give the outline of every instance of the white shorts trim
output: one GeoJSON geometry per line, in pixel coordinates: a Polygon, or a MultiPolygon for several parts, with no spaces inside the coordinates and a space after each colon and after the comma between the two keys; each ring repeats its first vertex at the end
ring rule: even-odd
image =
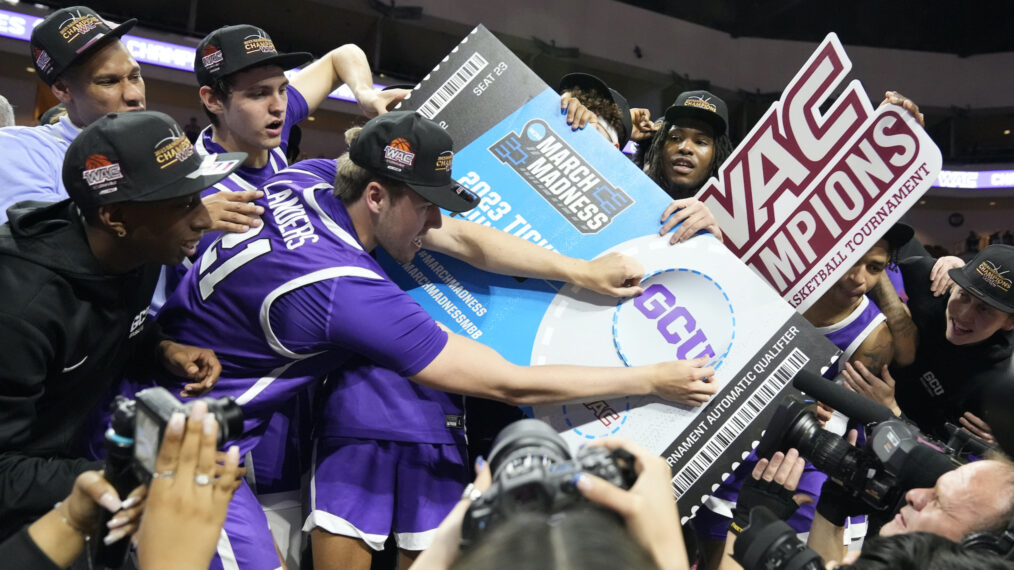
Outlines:
{"type": "Polygon", "coordinates": [[[314,509],[309,514],[302,528],[303,532],[310,532],[317,527],[332,534],[351,537],[360,539],[375,551],[382,551],[388,535],[371,534],[365,533],[346,520],[325,511],[314,509]]]}

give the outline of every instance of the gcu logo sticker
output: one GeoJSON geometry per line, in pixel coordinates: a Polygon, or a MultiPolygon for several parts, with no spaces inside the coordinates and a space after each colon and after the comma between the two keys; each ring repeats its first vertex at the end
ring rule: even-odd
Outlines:
{"type": "Polygon", "coordinates": [[[614,344],[620,357],[627,366],[634,366],[674,359],[687,360],[705,357],[711,359],[710,365],[719,369],[731,349],[735,335],[735,312],[727,294],[715,280],[699,271],[684,269],[672,269],[649,275],[641,284],[647,286],[641,296],[623,301],[617,306],[613,321],[614,344]]]}
{"type": "Polygon", "coordinates": [[[534,119],[526,124],[521,134],[510,133],[487,149],[498,159],[509,166],[546,200],[570,223],[583,234],[597,233],[610,224],[621,212],[634,203],[633,199],[618,187],[612,185],[554,132],[545,121],[534,119]]]}

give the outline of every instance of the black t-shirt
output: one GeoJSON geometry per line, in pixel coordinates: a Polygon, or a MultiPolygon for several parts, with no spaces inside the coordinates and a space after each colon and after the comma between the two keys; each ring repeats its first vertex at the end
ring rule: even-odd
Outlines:
{"type": "Polygon", "coordinates": [[[958,419],[967,410],[989,422],[992,407],[985,405],[984,395],[989,387],[991,392],[1002,384],[1014,389],[1014,369],[1012,365],[1012,334],[1002,330],[979,344],[959,346],[948,342],[945,337],[947,296],[934,297],[930,289],[929,275],[935,260],[921,257],[906,259],[899,263],[909,298],[908,306],[919,333],[919,342],[915,362],[904,368],[891,367],[891,373],[896,381],[896,399],[904,414],[918,425],[924,433],[945,441],[948,436],[945,427],[946,421],[958,425],[958,419]]]}

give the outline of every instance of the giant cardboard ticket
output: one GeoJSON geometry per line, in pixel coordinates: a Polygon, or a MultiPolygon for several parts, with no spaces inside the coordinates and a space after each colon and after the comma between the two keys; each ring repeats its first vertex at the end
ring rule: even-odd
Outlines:
{"type": "Polygon", "coordinates": [[[483,197],[481,204],[463,217],[575,257],[590,259],[615,250],[636,257],[646,268],[643,296],[618,300],[569,285],[486,274],[451,258],[424,251],[404,266],[385,259],[389,274],[436,318],[457,332],[490,346],[517,365],[567,364],[627,366],[707,356],[715,366],[719,392],[706,407],[676,406],[649,396],[537,406],[534,414],[555,426],[572,446],[609,434],[629,437],[668,459],[674,470],[673,488],[688,516],[754,444],[774,401],[801,368],[819,372],[837,351],[766,284],[711,235],[703,234],[675,247],[657,235],[661,213],[671,199],[594,130],[572,132],[560,111],[559,97],[481,25],[423,80],[404,104],[443,125],[455,140],[454,177],[483,197]]]}

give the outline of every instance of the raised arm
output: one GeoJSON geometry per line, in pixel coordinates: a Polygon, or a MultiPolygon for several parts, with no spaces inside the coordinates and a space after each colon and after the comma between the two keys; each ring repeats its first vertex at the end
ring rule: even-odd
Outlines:
{"type": "Polygon", "coordinates": [[[703,368],[708,358],[686,361],[670,361],[639,367],[600,367],[557,365],[535,366],[518,366],[506,360],[494,350],[460,335],[448,333],[448,339],[444,348],[428,365],[410,379],[429,387],[470,396],[490,398],[516,405],[570,401],[584,399],[653,394],[667,400],[695,407],[705,403],[717,389],[717,381],[705,382],[701,379],[714,376],[714,368],[703,368]]]}
{"type": "Polygon", "coordinates": [[[314,112],[330,93],[344,83],[351,89],[365,115],[370,117],[385,113],[389,107],[401,100],[408,94],[408,90],[398,89],[383,91],[374,88],[373,79],[369,64],[363,50],[353,44],[345,44],[333,50],[323,57],[313,62],[293,77],[291,83],[303,96],[307,103],[310,113],[314,112]]]}
{"type": "Polygon", "coordinates": [[[638,286],[644,274],[644,270],[640,263],[631,257],[616,253],[612,253],[589,261],[568,257],[502,231],[464,220],[444,216],[441,228],[428,231],[423,240],[423,248],[446,254],[489,272],[518,277],[526,277],[568,282],[603,294],[615,296],[632,296],[640,294],[643,290],[638,286]]]}
{"type": "Polygon", "coordinates": [[[883,364],[895,363],[899,366],[907,366],[914,362],[918,341],[918,331],[906,306],[902,303],[889,278],[886,271],[881,273],[877,283],[870,292],[873,299],[884,315],[886,319],[893,348],[893,357],[884,362],[863,362],[868,368],[879,371],[883,364]]]}

